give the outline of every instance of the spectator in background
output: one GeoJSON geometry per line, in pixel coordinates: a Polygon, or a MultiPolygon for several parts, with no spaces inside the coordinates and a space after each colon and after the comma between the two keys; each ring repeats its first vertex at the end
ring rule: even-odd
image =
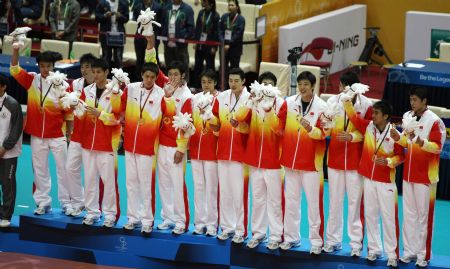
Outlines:
{"type": "MultiPolygon", "coordinates": [[[[140,15],[140,11],[145,10],[149,8],[157,14],[155,20],[160,23],[161,23],[162,8],[157,0],[135,0],[133,7],[133,20],[137,21],[138,16],[140,15]]],[[[138,78],[141,76],[142,65],[144,64],[145,52],[147,45],[147,39],[140,35],[134,40],[134,44],[136,56],[136,74],[138,78]]],[[[154,25],[153,30],[155,36],[159,35],[160,27],[154,25]]],[[[155,43],[156,56],[158,60],[158,47],[160,42],[156,38],[155,43]]]]}
{"type": "MultiPolygon", "coordinates": [[[[203,0],[201,1],[203,9],[199,12],[196,23],[195,39],[201,41],[218,41],[218,29],[220,17],[216,10],[216,0],[203,0]]],[[[217,46],[199,45],[194,45],[195,51],[195,59],[194,74],[198,74],[202,73],[204,67],[204,63],[206,60],[206,69],[210,69],[215,70],[215,55],[217,50],[217,46]]],[[[200,77],[195,77],[193,82],[196,87],[200,87],[200,77]]]]}
{"type": "Polygon", "coordinates": [[[239,68],[240,59],[242,54],[243,49],[243,45],[242,45],[245,26],[245,18],[239,13],[241,13],[238,0],[229,0],[228,5],[229,13],[225,13],[222,17],[220,22],[219,31],[219,35],[220,41],[226,43],[224,48],[225,52],[225,67],[226,73],[229,68],[239,68]]]}
{"type": "MultiPolygon", "coordinates": [[[[124,46],[108,46],[108,36],[119,33],[123,33],[125,37],[125,29],[124,25],[129,19],[129,4],[128,0],[99,0],[95,12],[95,19],[100,25],[100,41],[102,49],[103,57],[108,63],[110,66],[119,67],[123,66],[122,65],[123,52],[124,46]],[[114,59],[114,65],[111,65],[111,59],[112,55],[114,59]]],[[[125,38],[123,44],[125,43],[125,38]]]]}
{"type": "Polygon", "coordinates": [[[17,25],[18,24],[22,24],[25,18],[30,19],[37,19],[41,16],[43,8],[43,0],[11,0],[14,10],[17,25]]]}
{"type": "MultiPolygon", "coordinates": [[[[181,0],[172,0],[166,7],[163,13],[161,35],[169,38],[184,39],[194,39],[194,13],[192,7],[181,0]]],[[[173,41],[164,41],[164,56],[166,65],[170,64],[173,60],[181,61],[187,69],[185,79],[188,83],[189,79],[189,57],[187,45],[186,43],[181,43],[173,41]]]]}
{"type": "Polygon", "coordinates": [[[72,45],[73,41],[75,41],[77,37],[77,31],[80,15],[80,7],[79,3],[75,0],[56,0],[50,4],[49,22],[51,27],[52,33],[55,39],[69,41],[70,43],[70,52],[72,45]]]}

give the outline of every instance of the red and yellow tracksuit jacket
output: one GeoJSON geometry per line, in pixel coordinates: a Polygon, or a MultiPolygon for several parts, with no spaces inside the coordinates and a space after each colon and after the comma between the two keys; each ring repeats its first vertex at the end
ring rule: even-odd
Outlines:
{"type": "Polygon", "coordinates": [[[120,120],[121,104],[121,100],[120,93],[113,94],[111,90],[105,89],[101,95],[97,99],[96,92],[97,88],[95,83],[86,87],[82,93],[80,100],[83,100],[88,106],[96,108],[102,112],[98,118],[90,116],[85,113],[82,118],[82,122],[83,134],[81,142],[83,148],[89,150],[112,152],[117,150],[121,132],[120,120]]]}
{"type": "Polygon", "coordinates": [[[192,114],[192,94],[189,89],[186,85],[176,89],[172,96],[168,98],[164,97],[164,99],[161,105],[162,115],[162,121],[160,130],[159,135],[159,140],[160,144],[169,147],[176,147],[177,151],[185,153],[187,149],[188,145],[189,138],[186,138],[177,131],[172,127],[173,121],[173,116],[175,116],[179,113],[186,113],[192,114]]]}
{"type": "Polygon", "coordinates": [[[237,99],[230,89],[219,94],[216,99],[213,106],[213,114],[218,118],[220,126],[217,149],[217,159],[229,161],[244,162],[245,158],[245,147],[246,147],[249,129],[249,122],[239,122],[236,128],[231,125],[230,120],[235,118],[235,114],[241,106],[245,106],[250,94],[245,87],[237,99]]]}
{"type": "Polygon", "coordinates": [[[59,98],[55,95],[53,90],[49,90],[51,85],[47,83],[45,79],[41,77],[41,74],[29,73],[17,65],[17,66],[10,66],[10,74],[16,79],[19,84],[27,90],[28,97],[27,100],[27,118],[25,128],[25,132],[33,136],[41,138],[56,138],[64,136],[62,129],[64,120],[71,117],[71,111],[65,111],[59,98]]]}
{"type": "Polygon", "coordinates": [[[246,122],[250,119],[249,135],[246,148],[244,163],[254,167],[268,169],[280,169],[280,143],[286,120],[286,114],[287,106],[285,101],[281,98],[276,98],[272,111],[266,112],[260,108],[254,108],[252,109],[242,105],[235,115],[236,120],[240,122],[246,122]]]}
{"type": "Polygon", "coordinates": [[[320,115],[326,111],[327,106],[325,102],[317,96],[314,96],[309,107],[304,116],[302,110],[301,95],[295,95],[286,98],[287,110],[286,123],[284,133],[282,151],[280,162],[282,166],[291,169],[309,171],[322,171],[324,154],[326,148],[325,135],[324,131],[320,127],[320,115]],[[313,129],[308,133],[305,128],[299,123],[303,116],[309,122],[313,129]]]}
{"type": "Polygon", "coordinates": [[[373,121],[369,121],[358,116],[351,102],[345,102],[344,107],[351,121],[362,134],[364,134],[364,143],[361,158],[359,165],[358,173],[368,179],[384,183],[395,183],[395,167],[402,163],[404,159],[404,152],[402,147],[397,144],[394,140],[390,138],[390,131],[393,126],[389,122],[383,131],[379,131],[373,123],[373,121]],[[379,157],[385,157],[388,162],[387,166],[376,165],[374,161],[374,156],[379,157]]]}
{"type": "MultiPolygon", "coordinates": [[[[209,128],[210,123],[217,124],[218,120],[214,115],[213,118],[206,122],[200,117],[200,112],[199,108],[195,105],[197,102],[197,100],[205,93],[201,92],[195,95],[192,100],[194,105],[193,109],[193,123],[195,127],[195,134],[192,135],[189,142],[190,158],[195,160],[199,160],[212,161],[217,160],[217,142],[218,138],[216,134],[209,128]]],[[[217,92],[212,101],[211,106],[213,106],[218,94],[217,92]]]]}
{"type": "Polygon", "coordinates": [[[127,85],[123,92],[121,99],[122,110],[125,114],[124,137],[124,142],[123,147],[128,152],[151,156],[155,155],[155,149],[158,143],[158,137],[162,116],[162,112],[161,108],[164,101],[164,92],[156,83],[152,88],[148,90],[144,88],[142,82],[135,82],[127,85]]]}
{"type": "MultiPolygon", "coordinates": [[[[83,134],[83,125],[82,120],[81,120],[76,117],[74,117],[73,122],[73,129],[71,137],[71,141],[81,143],[83,134]]],[[[72,82],[71,86],[68,91],[69,92],[78,92],[80,97],[85,87],[84,85],[85,81],[85,80],[82,76],[81,78],[77,79],[72,82]]]]}
{"type": "MultiPolygon", "coordinates": [[[[363,136],[353,124],[345,112],[342,102],[342,93],[332,97],[327,101],[328,108],[336,104],[339,108],[339,112],[335,117],[335,126],[325,132],[331,136],[327,157],[328,167],[340,170],[357,170],[360,162],[363,143],[363,136]],[[336,136],[340,133],[345,131],[351,134],[352,138],[350,142],[337,140],[336,136]]],[[[361,95],[356,98],[354,107],[357,115],[371,121],[372,115],[372,102],[366,97],[361,95]]]]}
{"type": "MultiPolygon", "coordinates": [[[[442,120],[433,112],[427,109],[419,119],[419,130],[414,132],[425,142],[422,147],[416,143],[408,144],[406,136],[402,135],[400,141],[399,139],[398,144],[407,149],[403,173],[403,179],[408,182],[426,184],[435,183],[439,181],[439,169],[440,153],[445,142],[446,137],[445,126],[442,120]]],[[[408,111],[404,115],[415,113],[412,111],[408,111]]]]}

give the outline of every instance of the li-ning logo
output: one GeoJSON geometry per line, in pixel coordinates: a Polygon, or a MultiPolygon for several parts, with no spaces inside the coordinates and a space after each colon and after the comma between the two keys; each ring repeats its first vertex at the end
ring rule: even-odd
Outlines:
{"type": "Polygon", "coordinates": [[[126,238],[124,236],[120,236],[122,237],[119,237],[119,245],[115,247],[117,251],[124,252],[128,251],[127,250],[127,245],[126,238]]]}

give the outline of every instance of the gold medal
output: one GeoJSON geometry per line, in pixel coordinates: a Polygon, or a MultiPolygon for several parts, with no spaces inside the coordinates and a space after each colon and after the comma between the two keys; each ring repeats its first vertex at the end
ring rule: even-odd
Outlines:
{"type": "Polygon", "coordinates": [[[44,112],[44,107],[40,106],[42,107],[39,107],[39,110],[42,115],[44,112]]]}
{"type": "Polygon", "coordinates": [[[145,120],[142,118],[140,118],[138,122],[140,126],[141,125],[144,125],[145,124],[145,120]]]}
{"type": "Polygon", "coordinates": [[[377,156],[375,155],[372,156],[372,160],[374,163],[377,159],[377,156]]]}
{"type": "Polygon", "coordinates": [[[205,128],[202,129],[202,134],[205,135],[208,133],[208,130],[205,128]]]}

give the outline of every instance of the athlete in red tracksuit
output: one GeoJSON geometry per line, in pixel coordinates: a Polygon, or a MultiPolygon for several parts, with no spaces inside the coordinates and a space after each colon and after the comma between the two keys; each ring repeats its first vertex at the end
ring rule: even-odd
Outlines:
{"type": "Polygon", "coordinates": [[[102,226],[109,228],[114,226],[120,215],[119,201],[119,197],[116,174],[117,156],[117,151],[121,130],[119,118],[120,118],[121,104],[120,92],[115,92],[111,89],[106,89],[108,70],[108,63],[103,59],[96,59],[91,67],[94,73],[94,78],[95,82],[85,88],[80,98],[86,105],[86,112],[82,118],[83,137],[81,142],[82,148],[82,155],[85,177],[85,206],[87,213],[83,221],[83,225],[92,225],[99,220],[101,213],[99,206],[99,175],[103,183],[104,188],[103,192],[102,209],[105,218],[102,226]]]}
{"type": "Polygon", "coordinates": [[[53,69],[55,60],[52,54],[47,51],[40,54],[37,58],[40,74],[32,73],[27,72],[18,65],[18,49],[14,48],[11,62],[10,73],[16,79],[19,84],[27,90],[28,97],[27,106],[27,118],[25,128],[25,132],[31,136],[30,144],[32,152],[32,160],[34,177],[33,190],[33,197],[37,206],[34,213],[38,215],[44,214],[50,211],[52,200],[49,194],[51,187],[51,180],[48,159],[49,152],[51,151],[55,159],[57,171],[58,191],[58,199],[62,208],[63,212],[71,211],[71,205],[68,182],[66,174],[67,143],[62,130],[64,121],[71,114],[63,109],[60,99],[61,96],[56,96],[55,91],[51,90],[51,85],[47,83],[46,78],[53,69]]]}
{"type": "Polygon", "coordinates": [[[235,114],[241,106],[245,105],[250,95],[244,85],[244,72],[238,68],[230,69],[229,76],[230,89],[220,93],[215,102],[213,108],[213,113],[219,120],[219,125],[212,128],[219,132],[217,156],[218,162],[218,166],[220,206],[220,224],[222,232],[217,238],[220,240],[226,240],[233,236],[233,242],[242,244],[247,236],[247,218],[248,196],[248,177],[245,165],[243,164],[248,131],[248,122],[240,123],[235,119],[235,114]]]}
{"type": "Polygon", "coordinates": [[[395,167],[399,165],[404,159],[403,149],[389,136],[390,129],[394,128],[390,122],[390,118],[392,110],[391,106],[385,101],[379,101],[373,105],[372,121],[366,120],[358,116],[351,101],[345,101],[344,106],[345,110],[351,121],[364,136],[364,143],[358,173],[364,178],[364,195],[365,221],[367,229],[368,245],[368,253],[367,260],[374,261],[382,255],[383,251],[379,221],[381,216],[383,228],[383,240],[384,250],[388,257],[388,266],[397,267],[399,230],[398,221],[398,199],[397,190],[395,182],[395,167]]]}
{"type": "MultiPolygon", "coordinates": [[[[236,119],[240,122],[245,122],[250,119],[249,137],[247,143],[244,162],[249,166],[250,177],[252,189],[252,239],[246,244],[250,248],[254,248],[261,242],[265,240],[268,226],[270,231],[269,241],[267,247],[272,250],[277,249],[282,240],[283,228],[283,187],[281,167],[279,159],[282,133],[284,129],[286,118],[286,104],[283,98],[279,97],[274,97],[272,102],[272,106],[268,109],[259,103],[254,105],[252,100],[251,106],[242,106],[236,114],[236,119]]],[[[263,85],[276,85],[276,77],[271,73],[263,73],[259,78],[259,82],[263,85]]]]}
{"type": "Polygon", "coordinates": [[[193,98],[193,121],[196,131],[191,137],[189,145],[195,194],[194,198],[195,212],[195,216],[194,220],[195,228],[194,234],[205,234],[209,236],[216,236],[218,223],[218,179],[217,156],[217,134],[212,131],[210,127],[210,122],[217,123],[217,119],[213,114],[210,119],[202,118],[202,114],[207,110],[211,109],[218,94],[215,88],[217,82],[214,70],[206,70],[200,75],[200,79],[203,91],[197,94],[193,98]],[[204,105],[201,99],[208,92],[212,97],[211,103],[204,105]]]}
{"type": "MultiPolygon", "coordinates": [[[[66,209],[66,214],[73,216],[79,216],[82,212],[84,208],[84,190],[82,184],[81,172],[82,164],[82,149],[81,142],[83,134],[82,121],[75,116],[72,123],[72,132],[70,135],[70,143],[68,149],[66,166],[68,182],[68,189],[71,200],[71,204],[72,212],[66,209]]],[[[68,92],[76,92],[78,96],[81,96],[83,89],[94,82],[93,71],[92,73],[91,65],[96,58],[91,53],[81,56],[80,61],[80,65],[82,77],[74,80],[69,88],[68,92]]]]}
{"type": "Polygon", "coordinates": [[[410,101],[412,110],[405,113],[403,118],[410,116],[416,116],[418,128],[412,133],[399,135],[397,131],[392,131],[391,136],[399,145],[406,149],[403,176],[403,237],[404,255],[400,260],[405,263],[409,263],[416,258],[416,265],[420,267],[426,267],[431,257],[431,246],[433,229],[434,211],[436,195],[436,187],[439,180],[439,167],[440,153],[446,138],[445,127],[441,119],[435,114],[427,108],[427,89],[423,88],[413,88],[410,93],[410,101]],[[408,142],[408,138],[414,138],[414,142],[408,142]]]}
{"type": "Polygon", "coordinates": [[[159,188],[162,206],[161,216],[164,221],[157,226],[158,229],[168,229],[175,226],[172,232],[175,234],[183,234],[188,230],[189,220],[189,211],[187,190],[185,182],[185,176],[186,154],[189,140],[182,131],[176,131],[173,126],[173,117],[182,113],[187,113],[192,114],[192,94],[184,81],[184,78],[186,70],[182,62],[174,61],[168,65],[168,71],[169,83],[164,87],[165,95],[162,105],[162,109],[163,113],[161,127],[159,133],[159,147],[157,160],[159,188]]]}
{"type": "MultiPolygon", "coordinates": [[[[363,204],[360,202],[363,195],[363,185],[364,181],[357,171],[361,156],[363,141],[363,136],[351,122],[348,117],[343,108],[342,99],[345,94],[345,86],[350,86],[355,83],[360,83],[356,74],[352,72],[346,72],[340,78],[340,94],[334,96],[327,100],[327,104],[329,108],[337,106],[337,113],[334,120],[334,126],[326,132],[331,137],[327,155],[328,165],[329,211],[326,233],[326,243],[323,249],[326,253],[341,249],[344,222],[343,219],[343,207],[345,194],[347,194],[348,202],[347,231],[350,240],[351,256],[361,256],[364,234],[364,224],[363,204]]],[[[353,100],[356,113],[361,117],[370,120],[372,115],[371,101],[363,95],[357,95],[353,100]]]]}
{"type": "Polygon", "coordinates": [[[325,141],[325,134],[320,125],[320,117],[327,109],[326,103],[312,92],[317,78],[311,73],[306,71],[299,74],[297,79],[299,94],[291,96],[286,99],[287,107],[287,114],[283,140],[282,154],[280,159],[281,165],[285,167],[285,204],[284,227],[284,242],[279,246],[284,250],[300,245],[300,209],[302,190],[304,188],[308,204],[309,237],[311,244],[310,254],[321,254],[323,242],[323,229],[324,225],[323,212],[323,159],[326,146],[325,141]]]}

